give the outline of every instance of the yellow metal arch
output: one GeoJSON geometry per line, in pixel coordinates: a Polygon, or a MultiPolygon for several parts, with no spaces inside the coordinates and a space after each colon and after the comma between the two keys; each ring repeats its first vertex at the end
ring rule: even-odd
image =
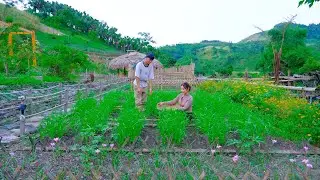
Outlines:
{"type": "Polygon", "coordinates": [[[10,32],[9,34],[8,41],[8,45],[10,49],[9,50],[9,55],[12,56],[13,56],[14,52],[13,54],[13,35],[26,35],[30,34],[32,38],[32,42],[33,58],[33,66],[37,66],[36,51],[36,39],[35,32],[33,31],[29,31],[31,32],[10,32]]]}

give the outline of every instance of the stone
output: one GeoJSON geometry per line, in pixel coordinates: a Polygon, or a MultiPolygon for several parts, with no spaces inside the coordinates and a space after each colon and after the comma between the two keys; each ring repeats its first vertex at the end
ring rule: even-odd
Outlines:
{"type": "Polygon", "coordinates": [[[34,126],[32,127],[38,128],[40,126],[40,122],[29,122],[24,125],[29,126],[34,126]]]}
{"type": "Polygon", "coordinates": [[[0,136],[2,137],[8,135],[12,134],[11,133],[9,130],[5,129],[0,129],[0,136]]]}
{"type": "MultiPolygon", "coordinates": [[[[28,134],[36,132],[37,128],[36,130],[36,127],[29,125],[25,125],[25,133],[28,134]]],[[[14,129],[10,130],[14,135],[19,136],[20,136],[20,128],[18,129],[14,129]]]]}
{"type": "Polygon", "coordinates": [[[2,143],[4,143],[5,144],[13,142],[19,139],[20,138],[12,134],[8,134],[10,135],[2,136],[1,144],[2,143]]]}
{"type": "Polygon", "coordinates": [[[45,117],[41,116],[36,116],[26,119],[26,123],[29,122],[39,122],[40,121],[45,117]]]}
{"type": "Polygon", "coordinates": [[[14,122],[16,123],[4,125],[3,127],[9,130],[14,129],[16,129],[20,127],[20,123],[18,122],[14,122]]]}

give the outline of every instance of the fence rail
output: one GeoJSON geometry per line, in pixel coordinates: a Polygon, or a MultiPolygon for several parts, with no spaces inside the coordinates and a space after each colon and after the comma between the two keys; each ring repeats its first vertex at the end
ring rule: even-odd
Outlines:
{"type": "Polygon", "coordinates": [[[26,97],[24,102],[27,106],[25,113],[25,117],[28,118],[38,115],[47,113],[51,111],[56,110],[67,111],[70,104],[74,103],[78,93],[90,94],[89,93],[99,94],[95,97],[100,97],[104,94],[108,92],[109,90],[116,89],[124,85],[128,84],[128,78],[120,78],[116,76],[111,76],[104,81],[86,84],[68,85],[59,84],[61,85],[40,89],[34,89],[19,91],[15,91],[8,93],[0,93],[1,102],[0,109],[0,126],[9,122],[15,122],[19,120],[20,112],[17,108],[21,102],[17,98],[22,95],[26,97]],[[6,96],[10,96],[12,98],[2,98],[6,96]],[[36,93],[40,91],[43,93],[36,93]]]}

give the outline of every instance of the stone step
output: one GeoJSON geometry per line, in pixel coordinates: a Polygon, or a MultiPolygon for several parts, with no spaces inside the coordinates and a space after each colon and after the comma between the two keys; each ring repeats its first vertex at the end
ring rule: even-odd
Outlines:
{"type": "Polygon", "coordinates": [[[10,135],[1,136],[2,138],[1,143],[4,143],[5,144],[13,142],[18,140],[19,138],[19,137],[12,134],[8,134],[10,135]]]}
{"type": "MultiPolygon", "coordinates": [[[[28,134],[36,132],[37,128],[31,125],[25,125],[25,133],[28,134]]],[[[10,130],[13,135],[18,136],[20,136],[20,129],[14,129],[10,130]]]]}

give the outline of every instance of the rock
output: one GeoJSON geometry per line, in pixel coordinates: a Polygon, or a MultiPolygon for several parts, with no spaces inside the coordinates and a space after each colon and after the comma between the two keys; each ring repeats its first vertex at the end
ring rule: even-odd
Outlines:
{"type": "Polygon", "coordinates": [[[12,134],[8,134],[10,135],[2,136],[1,144],[2,143],[10,143],[19,139],[20,138],[12,134]]]}
{"type": "Polygon", "coordinates": [[[2,137],[8,135],[12,134],[11,133],[9,130],[5,129],[0,129],[0,136],[2,137]]]}
{"type": "Polygon", "coordinates": [[[34,126],[32,127],[38,128],[40,124],[40,122],[29,122],[25,124],[25,125],[29,126],[34,126]]]}
{"type": "Polygon", "coordinates": [[[16,123],[4,125],[3,127],[9,130],[14,129],[20,128],[20,123],[18,122],[14,122],[16,123]]]}
{"type": "MultiPolygon", "coordinates": [[[[37,129],[35,129],[37,128],[31,125],[25,125],[25,133],[28,134],[36,132],[37,129]]],[[[14,129],[10,130],[14,135],[19,136],[20,136],[20,129],[14,129]]]]}
{"type": "Polygon", "coordinates": [[[36,116],[26,119],[26,123],[29,122],[39,122],[45,117],[41,116],[36,116]]]}
{"type": "Polygon", "coordinates": [[[12,133],[16,136],[20,136],[20,129],[13,129],[9,131],[11,131],[11,133],[12,133]]]}

